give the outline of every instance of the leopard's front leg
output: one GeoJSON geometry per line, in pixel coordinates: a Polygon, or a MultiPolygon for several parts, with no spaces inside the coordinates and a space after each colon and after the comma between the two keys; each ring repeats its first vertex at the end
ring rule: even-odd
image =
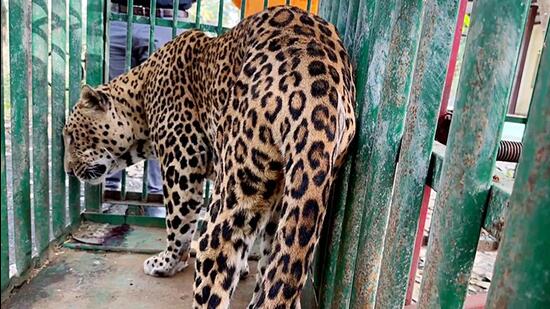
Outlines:
{"type": "Polygon", "coordinates": [[[144,272],[149,275],[164,277],[172,276],[186,267],[188,262],[192,238],[196,228],[197,218],[203,202],[203,183],[205,178],[207,159],[204,146],[186,144],[182,146],[180,138],[174,145],[173,141],[169,147],[163,146],[159,148],[158,152],[161,159],[161,166],[163,177],[163,186],[164,204],[166,208],[167,247],[163,252],[151,257],[144,262],[144,272]]]}

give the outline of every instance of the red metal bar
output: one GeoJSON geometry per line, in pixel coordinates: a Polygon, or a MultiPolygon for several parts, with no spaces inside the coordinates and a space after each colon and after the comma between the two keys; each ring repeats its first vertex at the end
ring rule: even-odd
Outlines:
{"type": "Polygon", "coordinates": [[[448,65],[446,78],[442,96],[442,99],[439,116],[440,118],[447,112],[448,102],[454,74],[455,73],[456,65],[462,32],[464,21],[468,0],[460,0],[460,2],[458,14],[452,48],[449,63],[448,65]]]}
{"type": "Polygon", "coordinates": [[[424,230],[428,209],[431,193],[431,188],[427,184],[424,188],[424,193],[421,207],[420,212],[419,219],[414,247],[413,256],[409,278],[408,285],[405,302],[405,306],[411,304],[412,299],[412,295],[414,287],[416,273],[418,265],[420,250],[422,246],[424,230]]]}

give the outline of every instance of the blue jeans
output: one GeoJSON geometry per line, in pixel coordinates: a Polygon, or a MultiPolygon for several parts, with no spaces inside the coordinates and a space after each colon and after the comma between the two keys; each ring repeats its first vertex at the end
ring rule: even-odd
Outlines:
{"type": "MultiPolygon", "coordinates": [[[[109,41],[110,39],[109,70],[109,79],[111,80],[125,72],[125,62],[126,44],[127,22],[113,21],[110,24],[109,41]]],[[[142,24],[133,24],[131,63],[132,67],[139,65],[145,61],[149,55],[148,49],[149,47],[149,26],[142,24]]],[[[148,160],[148,190],[152,193],[162,193],[162,177],[158,160],[148,160]]],[[[172,29],[167,27],[155,26],[154,47],[158,49],[172,39],[172,29]]],[[[107,189],[114,190],[119,190],[122,172],[120,171],[107,177],[105,185],[107,189]]],[[[184,30],[179,29],[178,34],[184,30]]]]}

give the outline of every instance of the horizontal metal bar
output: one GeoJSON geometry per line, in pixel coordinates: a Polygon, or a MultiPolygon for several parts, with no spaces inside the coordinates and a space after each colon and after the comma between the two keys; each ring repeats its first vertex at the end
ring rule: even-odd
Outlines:
{"type": "MultiPolygon", "coordinates": [[[[217,33],[218,29],[217,25],[200,24],[197,28],[197,24],[193,22],[179,21],[176,26],[177,29],[198,29],[206,32],[210,32],[217,33]]],[[[119,13],[111,12],[110,15],[110,21],[123,21],[127,22],[128,18],[128,15],[119,13]]],[[[134,15],[133,18],[133,22],[137,24],[141,24],[150,25],[151,21],[149,17],[134,15]]],[[[155,19],[155,25],[158,26],[168,27],[171,28],[173,24],[172,20],[162,19],[155,19]]],[[[222,33],[231,29],[231,28],[226,27],[222,27],[222,33]]]]}
{"type": "Polygon", "coordinates": [[[527,123],[528,119],[528,117],[519,115],[515,115],[507,114],[505,118],[505,122],[516,123],[524,124],[527,123]]]}
{"type": "MultiPolygon", "coordinates": [[[[504,219],[508,210],[508,202],[512,193],[513,179],[504,175],[499,173],[495,173],[491,186],[487,191],[488,197],[487,201],[484,207],[486,215],[482,227],[499,241],[504,223],[504,219]]],[[[430,186],[436,193],[440,188],[441,173],[445,154],[446,146],[436,141],[434,145],[428,170],[428,176],[426,185],[430,186]]]]}
{"type": "Polygon", "coordinates": [[[90,221],[98,223],[103,223],[119,225],[124,224],[151,227],[158,227],[165,228],[165,219],[157,217],[137,216],[130,216],[111,214],[92,213],[88,212],[84,212],[82,215],[84,220],[90,221]]]}

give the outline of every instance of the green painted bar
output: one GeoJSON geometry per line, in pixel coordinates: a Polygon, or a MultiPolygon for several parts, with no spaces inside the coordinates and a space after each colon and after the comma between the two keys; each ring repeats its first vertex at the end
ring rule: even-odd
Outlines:
{"type": "Polygon", "coordinates": [[[195,26],[196,28],[200,28],[201,24],[200,25],[201,4],[201,0],[197,0],[196,3],[196,11],[195,26]]]}
{"type": "MultiPolygon", "coordinates": [[[[341,38],[343,38],[348,30],[346,27],[347,23],[348,16],[348,10],[350,6],[350,2],[348,1],[339,1],[338,10],[337,16],[335,20],[335,25],[339,33],[341,38]]],[[[357,0],[353,2],[358,2],[357,0]]]]}
{"type": "Polygon", "coordinates": [[[527,12],[531,1],[501,0],[475,1],[461,71],[461,81],[458,88],[452,122],[443,166],[441,183],[432,218],[426,265],[421,289],[420,308],[461,308],[466,295],[468,282],[475,255],[484,209],[492,179],[495,160],[511,87],[513,80],[527,12]],[[495,7],[498,7],[499,14],[495,14],[495,7]]]}
{"type": "MultiPolygon", "coordinates": [[[[371,148],[371,142],[378,112],[378,98],[381,92],[381,86],[389,50],[391,27],[396,18],[396,8],[399,2],[398,0],[381,2],[365,1],[361,3],[359,16],[365,21],[359,21],[356,31],[357,35],[362,34],[356,42],[357,46],[351,51],[358,56],[351,60],[356,62],[356,86],[357,90],[356,99],[356,110],[358,131],[354,146],[356,150],[349,155],[352,160],[351,171],[366,171],[370,163],[371,148]]],[[[367,184],[367,173],[350,173],[348,188],[340,245],[334,282],[334,293],[331,308],[350,308],[352,286],[355,268],[355,263],[365,196],[365,188],[367,184]]]]}
{"type": "Polygon", "coordinates": [[[149,26],[150,24],[149,31],[149,43],[148,52],[150,56],[154,51],[155,49],[155,36],[156,16],[156,0],[150,0],[150,5],[149,26]]]}
{"type": "Polygon", "coordinates": [[[206,180],[205,182],[204,191],[204,201],[203,203],[204,207],[208,207],[210,200],[210,196],[211,196],[210,192],[211,186],[210,181],[206,180]]]}
{"type": "MultiPolygon", "coordinates": [[[[1,175],[0,184],[0,242],[0,292],[3,292],[7,287],[9,283],[9,252],[8,229],[8,218],[7,195],[6,155],[5,139],[4,100],[4,83],[0,83],[0,139],[0,171],[1,175]]],[[[1,12],[2,20],[5,20],[7,13],[4,5],[2,5],[1,12]]],[[[6,47],[2,44],[2,49],[6,47]]]]}
{"type": "Polygon", "coordinates": [[[505,224],[505,219],[509,209],[509,201],[513,185],[513,178],[512,181],[508,181],[503,185],[500,179],[498,184],[493,183],[489,193],[489,196],[486,208],[486,212],[483,224],[483,228],[498,241],[501,241],[502,231],[505,224]]]}
{"type": "Polygon", "coordinates": [[[403,0],[396,8],[398,16],[391,32],[389,52],[385,66],[385,77],[382,82],[379,102],[374,101],[379,107],[375,130],[372,136],[371,154],[367,170],[367,185],[364,189],[365,195],[364,208],[358,246],[351,304],[352,308],[370,307],[375,305],[376,293],[378,286],[378,280],[388,219],[397,158],[399,154],[399,148],[403,132],[405,116],[412,82],[413,71],[420,34],[420,23],[422,12],[422,0],[403,0]]]}
{"type": "MultiPolygon", "coordinates": [[[[127,22],[126,38],[125,61],[125,71],[129,71],[132,66],[132,59],[133,25],[133,20],[134,14],[133,9],[134,7],[133,0],[127,0],[127,17],[126,24],[127,22]]],[[[121,185],[121,199],[123,200],[125,199],[127,182],[127,174],[125,168],[121,172],[121,177],[120,181],[121,185]]]]}
{"type": "Polygon", "coordinates": [[[546,45],[543,49],[541,59],[530,108],[529,119],[524,137],[523,151],[518,167],[502,241],[500,245],[489,293],[486,308],[550,308],[550,260],[547,255],[550,247],[550,238],[547,233],[550,222],[550,120],[550,52],[548,46],[550,36],[546,33],[546,45]]]}
{"type": "Polygon", "coordinates": [[[246,5],[247,1],[246,0],[242,0],[241,2],[240,13],[240,20],[244,19],[245,17],[246,5]]]}
{"type": "Polygon", "coordinates": [[[335,26],[337,23],[340,6],[340,0],[332,0],[332,3],[329,17],[328,21],[334,24],[335,26]]]}
{"type": "Polygon", "coordinates": [[[218,19],[217,30],[216,32],[218,36],[222,34],[223,28],[223,23],[224,5],[224,1],[222,0],[219,1],[218,14],[218,19]]]}
{"type": "MultiPolygon", "coordinates": [[[[150,9],[149,22],[150,20],[149,29],[149,37],[148,54],[151,55],[155,50],[155,35],[156,13],[156,0],[150,0],[150,9]]],[[[144,165],[142,180],[142,192],[141,197],[143,201],[146,201],[148,197],[148,162],[145,160],[144,165]]]]}
{"type": "Polygon", "coordinates": [[[147,160],[144,162],[144,166],[142,180],[142,192],[141,197],[142,201],[146,201],[148,197],[149,194],[148,189],[148,171],[149,165],[148,167],[148,162],[147,160]]]}
{"type": "Polygon", "coordinates": [[[291,3],[291,1],[289,0],[285,0],[285,5],[290,5],[291,3]]]}
{"type": "Polygon", "coordinates": [[[33,205],[35,234],[35,243],[38,253],[41,254],[47,247],[49,243],[50,219],[49,180],[48,131],[44,129],[48,122],[48,55],[49,51],[48,40],[48,4],[46,0],[36,0],[32,2],[32,130],[33,148],[32,152],[33,160],[33,191],[34,201],[33,205]]]}
{"type": "Polygon", "coordinates": [[[53,238],[60,236],[64,229],[66,212],[65,198],[66,194],[65,175],[63,164],[64,149],[62,132],[65,122],[66,98],[65,94],[66,86],[66,12],[67,4],[66,0],[57,0],[52,2],[51,40],[52,44],[52,89],[51,106],[52,120],[51,124],[52,136],[51,144],[52,184],[52,218],[53,238]]]}
{"type": "MultiPolygon", "coordinates": [[[[493,180],[492,184],[488,192],[488,198],[484,207],[485,209],[485,217],[483,225],[483,228],[498,240],[500,240],[505,218],[508,210],[508,202],[511,195],[513,183],[513,179],[501,175],[495,174],[499,180],[493,180]]],[[[436,141],[433,146],[433,149],[428,169],[428,175],[426,180],[426,184],[436,191],[439,191],[441,174],[445,153],[445,146],[436,141]]]]}
{"type": "Polygon", "coordinates": [[[505,121],[508,122],[515,123],[519,123],[523,124],[527,123],[527,118],[526,116],[518,115],[506,115],[505,121]]]}
{"type": "Polygon", "coordinates": [[[268,6],[268,0],[264,0],[264,8],[265,10],[268,6]]]}
{"type": "Polygon", "coordinates": [[[320,277],[320,308],[329,308],[334,294],[335,276],[338,263],[338,255],[342,233],[346,199],[349,186],[349,177],[351,170],[351,160],[348,159],[341,172],[336,183],[334,193],[333,202],[326,215],[327,221],[326,226],[328,230],[325,235],[325,239],[321,238],[321,242],[319,250],[322,260],[318,261],[316,272],[320,277]]]}
{"type": "Polygon", "coordinates": [[[172,3],[173,12],[172,21],[172,38],[175,38],[177,35],[178,17],[178,9],[179,1],[177,0],[173,0],[172,3]]]}
{"type": "Polygon", "coordinates": [[[83,219],[89,221],[100,223],[105,223],[118,225],[125,224],[154,227],[165,228],[165,219],[157,217],[137,216],[129,216],[113,214],[91,213],[84,212],[83,215],[83,219]]]}
{"type": "MultiPolygon", "coordinates": [[[[360,6],[360,0],[350,1],[348,8],[346,23],[343,27],[346,29],[345,33],[340,33],[340,36],[351,57],[354,58],[356,52],[353,48],[355,42],[354,40],[357,35],[356,30],[357,26],[359,22],[358,17],[360,6]]],[[[355,61],[353,63],[355,66],[355,61]]]]}
{"type": "Polygon", "coordinates": [[[12,154],[16,154],[17,158],[12,161],[13,175],[14,234],[15,240],[15,255],[17,270],[19,275],[29,268],[31,261],[32,248],[31,229],[31,205],[29,137],[29,94],[31,82],[29,74],[29,68],[31,57],[31,20],[32,2],[26,1],[10,0],[9,5],[9,28],[10,80],[11,114],[11,148],[12,154]]]}
{"type": "Polygon", "coordinates": [[[133,0],[127,0],[127,19],[126,24],[127,22],[126,38],[125,61],[125,71],[129,71],[131,69],[132,63],[132,55],[133,27],[133,15],[134,17],[133,6],[134,8],[133,0]]]}
{"type": "MultiPolygon", "coordinates": [[[[87,46],[86,59],[86,82],[92,86],[96,86],[102,84],[104,79],[104,49],[105,47],[103,39],[105,30],[104,19],[104,1],[88,1],[87,6],[87,31],[86,42],[87,46]]],[[[86,183],[85,190],[85,201],[86,211],[93,211],[98,212],[101,204],[101,186],[92,186],[86,183]]]]}
{"type": "Polygon", "coordinates": [[[440,70],[447,66],[451,49],[459,0],[438,0],[425,2],[421,26],[422,27],[413,78],[413,83],[409,99],[406,122],[402,139],[391,204],[388,224],[386,232],[383,255],[380,267],[380,274],[376,298],[376,308],[401,308],[404,304],[421,203],[423,196],[423,188],[426,182],[443,88],[445,80],[445,70],[440,70]]]}
{"type": "MultiPolygon", "coordinates": [[[[178,21],[177,25],[177,29],[199,29],[202,31],[215,33],[217,30],[217,25],[199,24],[192,22],[178,21]]],[[[111,12],[109,16],[111,21],[128,21],[128,18],[126,14],[122,14],[111,12]]],[[[144,24],[149,25],[151,21],[149,17],[141,16],[134,15],[133,20],[135,24],[144,24]]],[[[171,20],[161,19],[155,19],[155,26],[172,27],[173,24],[171,20]]],[[[232,28],[223,27],[222,33],[229,30],[232,28]]]]}
{"type": "Polygon", "coordinates": [[[331,8],[332,2],[331,0],[320,0],[319,2],[318,11],[318,15],[323,18],[327,20],[329,19],[330,15],[331,8]]]}
{"type": "MultiPolygon", "coordinates": [[[[346,201],[348,189],[348,182],[351,170],[351,159],[348,159],[338,177],[335,187],[332,207],[330,207],[326,216],[327,220],[325,233],[321,239],[320,244],[320,257],[317,263],[316,276],[320,276],[316,281],[320,281],[320,307],[323,308],[330,306],[333,295],[336,269],[338,264],[338,256],[342,233],[346,201]]],[[[360,1],[356,0],[350,4],[349,9],[351,14],[347,21],[348,25],[348,30],[346,34],[349,36],[355,36],[356,25],[366,18],[360,18],[358,21],[358,16],[365,16],[362,14],[372,14],[372,10],[369,10],[365,1],[359,6],[360,1]],[[361,9],[361,14],[358,13],[361,9]],[[354,12],[350,10],[357,10],[354,12]]],[[[353,40],[349,40],[348,42],[344,41],[344,44],[348,50],[353,66],[356,67],[358,53],[357,49],[351,48],[355,45],[353,40]]],[[[374,1],[370,1],[371,9],[373,8],[374,1]]],[[[362,29],[368,34],[368,28],[362,29]]],[[[360,25],[368,25],[366,22],[360,25]]]]}
{"type": "Polygon", "coordinates": [[[312,3],[311,1],[313,0],[307,0],[307,3],[306,8],[307,12],[311,13],[311,7],[312,3]]]}
{"type": "MultiPolygon", "coordinates": [[[[77,102],[80,95],[80,89],[82,82],[82,64],[81,60],[82,44],[82,4],[81,0],[71,0],[69,4],[69,112],[77,102]]],[[[80,218],[81,205],[80,194],[80,181],[75,177],[69,177],[69,189],[68,193],[69,197],[69,212],[70,224],[73,225],[79,222],[80,218]]]]}

